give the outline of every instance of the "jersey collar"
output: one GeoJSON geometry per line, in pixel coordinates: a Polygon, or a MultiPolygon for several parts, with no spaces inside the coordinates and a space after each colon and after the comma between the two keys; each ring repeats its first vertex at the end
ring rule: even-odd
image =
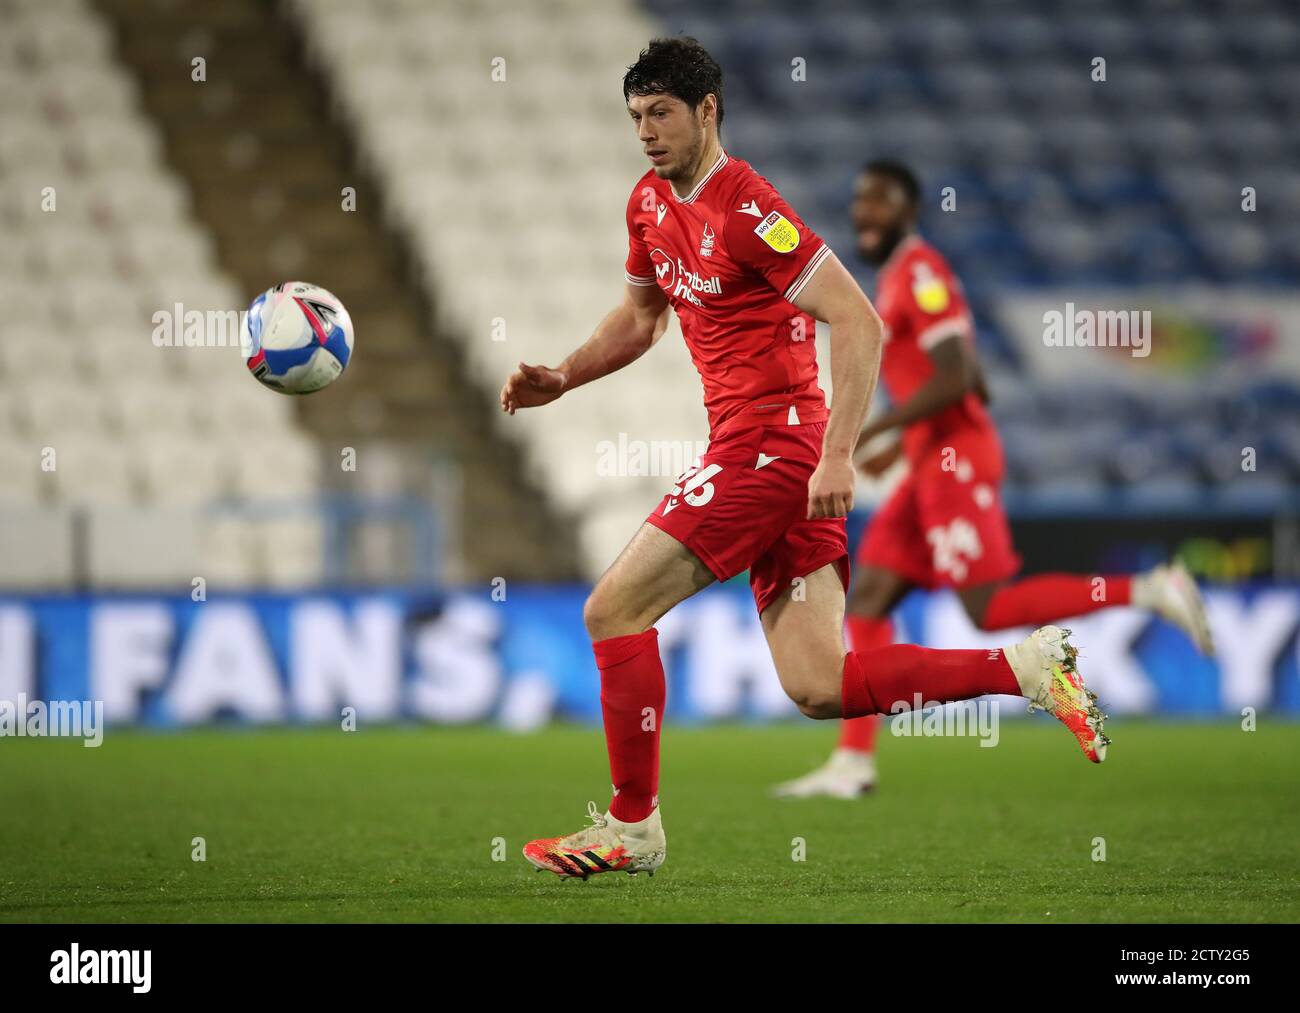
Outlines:
{"type": "Polygon", "coordinates": [[[695,201],[706,185],[721,169],[729,160],[725,151],[721,151],[717,160],[710,169],[687,196],[683,197],[677,195],[675,190],[670,189],[678,204],[690,204],[695,201]]]}

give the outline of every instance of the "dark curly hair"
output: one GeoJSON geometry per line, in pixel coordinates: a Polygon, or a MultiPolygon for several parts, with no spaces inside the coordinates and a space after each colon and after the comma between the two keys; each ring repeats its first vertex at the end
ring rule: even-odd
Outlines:
{"type": "Polygon", "coordinates": [[[877,159],[865,163],[862,172],[882,175],[900,186],[909,207],[915,207],[919,204],[921,193],[921,186],[915,173],[907,166],[900,162],[887,159],[877,159]]]}
{"type": "Polygon", "coordinates": [[[628,68],[623,80],[624,102],[633,95],[667,94],[680,99],[694,111],[708,94],[714,94],[717,102],[717,125],[720,133],[723,119],[723,84],[721,66],[694,37],[683,36],[674,38],[654,38],[640,54],[637,61],[628,68]]]}

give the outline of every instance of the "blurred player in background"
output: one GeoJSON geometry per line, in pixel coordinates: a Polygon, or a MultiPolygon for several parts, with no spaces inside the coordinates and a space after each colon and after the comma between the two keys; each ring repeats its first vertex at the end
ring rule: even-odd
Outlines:
{"type": "MultiPolygon", "coordinates": [[[[1020,567],[999,490],[1004,475],[1000,438],[984,406],[989,398],[975,347],[972,321],[959,282],[940,253],[917,233],[920,189],[916,175],[902,164],[880,161],[868,164],[857,180],[851,212],[860,256],[878,270],[876,305],[886,327],[882,376],[893,406],[869,423],[856,442],[860,452],[879,435],[901,430],[901,438],[866,457],[861,466],[866,473],[878,476],[905,455],[909,472],[873,517],[859,547],[848,605],[847,627],[851,649],[864,652],[893,642],[892,611],[912,588],[953,588],[973,623],[984,631],[1043,624],[1113,606],[1131,605],[1149,609],[1183,629],[1204,654],[1213,651],[1204,605],[1195,583],[1179,562],[1144,574],[1099,576],[1052,573],[1012,580],[1020,567]]],[[[857,797],[876,785],[874,746],[880,718],[873,715],[843,721],[839,744],[826,764],[803,777],[776,787],[782,797],[857,797]]]]}
{"type": "Polygon", "coordinates": [[[591,338],[555,368],[521,364],[500,391],[503,411],[538,406],[634,362],[662,336],[672,307],[702,381],[710,428],[709,450],[674,485],[592,591],[583,611],[601,680],[601,701],[614,795],[606,813],[589,803],[591,826],[570,835],[531,841],[523,852],[534,866],[571,878],[612,871],[654,872],[667,854],[658,796],[659,742],[666,688],[654,624],[679,601],[746,570],[782,686],[804,714],[816,718],[877,714],[914,697],[947,701],[994,693],[1022,694],[1050,709],[1070,728],[1088,758],[1099,763],[1106,745],[1100,714],[1074,668],[1074,649],[1054,626],[1004,650],[941,651],[884,643],[845,653],[843,627],[848,568],[845,516],[852,505],[854,474],[852,457],[876,381],[882,342],[881,320],[844,266],[754,169],[723,151],[719,131],[724,113],[721,69],[694,39],[655,39],[624,76],[624,99],[650,168],[633,189],[625,211],[629,240],[624,301],[601,321],[591,338]],[[814,318],[830,324],[834,404],[828,409],[817,379],[814,318]]]}

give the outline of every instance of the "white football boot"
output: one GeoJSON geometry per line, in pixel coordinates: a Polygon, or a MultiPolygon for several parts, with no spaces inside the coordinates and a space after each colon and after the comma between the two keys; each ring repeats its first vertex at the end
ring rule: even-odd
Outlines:
{"type": "Polygon", "coordinates": [[[1204,656],[1214,655],[1214,645],[1203,600],[1195,581],[1182,563],[1177,561],[1171,564],[1160,565],[1145,573],[1134,575],[1132,583],[1132,604],[1137,607],[1148,609],[1185,631],[1196,647],[1204,656]]]}
{"type": "Polygon", "coordinates": [[[588,802],[588,815],[593,825],[568,836],[530,841],[523,849],[524,857],[540,871],[551,871],[563,878],[587,878],[594,874],[621,871],[634,875],[644,871],[652,876],[666,859],[666,840],[657,806],[645,820],[635,823],[623,823],[608,813],[601,814],[594,802],[588,802]]]}
{"type": "Polygon", "coordinates": [[[1021,643],[1003,649],[1004,656],[1012,669],[1023,695],[1030,700],[1029,713],[1041,708],[1051,713],[1071,731],[1087,758],[1094,763],[1103,763],[1110,740],[1104,733],[1105,716],[1096,705],[1097,697],[1084,684],[1075,664],[1077,650],[1068,640],[1070,631],[1051,625],[1037,629],[1021,643]]]}
{"type": "Polygon", "coordinates": [[[797,798],[828,797],[842,799],[853,799],[870,792],[875,787],[877,776],[874,755],[859,751],[837,748],[826,763],[803,777],[776,785],[772,790],[774,796],[780,798],[797,798]]]}

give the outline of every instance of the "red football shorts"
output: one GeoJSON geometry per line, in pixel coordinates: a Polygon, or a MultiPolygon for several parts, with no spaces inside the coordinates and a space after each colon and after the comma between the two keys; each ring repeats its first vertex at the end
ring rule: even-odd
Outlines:
{"type": "Polygon", "coordinates": [[[1003,580],[1019,572],[1021,561],[1014,549],[1010,529],[999,491],[1004,469],[999,441],[980,434],[953,438],[927,451],[874,515],[858,549],[855,565],[882,566],[922,588],[962,588],[1003,580]]]}
{"type": "Polygon", "coordinates": [[[721,582],[749,568],[751,589],[760,614],[782,594],[793,590],[797,578],[804,577],[830,563],[835,563],[847,591],[849,575],[845,518],[807,519],[808,482],[820,459],[825,421],[796,425],[765,425],[735,430],[713,439],[695,466],[684,472],[647,520],[683,544],[703,562],[721,582]]]}

